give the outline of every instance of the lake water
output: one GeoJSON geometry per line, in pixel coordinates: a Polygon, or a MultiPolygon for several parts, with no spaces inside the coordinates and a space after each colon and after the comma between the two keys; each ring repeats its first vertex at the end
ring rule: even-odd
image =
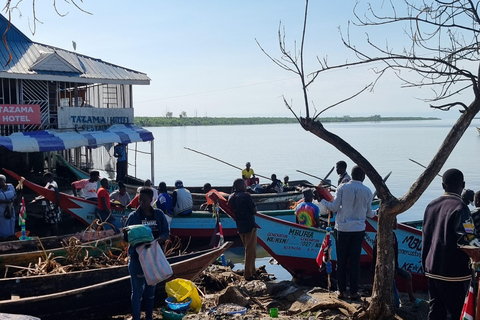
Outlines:
{"type": "MultiPolygon", "coordinates": [[[[205,153],[241,168],[249,161],[257,174],[269,176],[274,172],[280,180],[287,174],[291,180],[306,179],[314,183],[320,182],[295,170],[300,170],[323,178],[338,160],[346,160],[349,172],[354,163],[336,149],[312,134],[303,130],[298,124],[274,124],[270,125],[174,127],[147,127],[154,134],[155,160],[155,185],[164,180],[170,186],[178,179],[182,180],[185,186],[200,186],[209,181],[213,185],[231,185],[236,178],[241,177],[240,170],[183,148],[189,148],[205,153]]],[[[423,171],[422,167],[408,160],[412,159],[427,166],[453,124],[453,120],[428,120],[422,121],[375,122],[351,123],[326,123],[326,128],[343,138],[367,158],[383,176],[393,171],[386,184],[395,196],[402,196],[423,171]]],[[[463,171],[467,187],[475,191],[480,190],[480,138],[475,126],[480,126],[480,120],[474,120],[445,165],[444,170],[455,167],[463,171]]],[[[422,219],[425,207],[432,200],[442,194],[441,178],[437,177],[412,208],[398,217],[399,222],[422,219]]],[[[143,179],[150,178],[150,155],[137,153],[137,167],[130,165],[129,172],[143,179]]],[[[150,143],[138,143],[138,150],[150,151],[150,143]]],[[[134,144],[130,145],[129,163],[134,165],[134,144]]],[[[337,174],[333,171],[329,178],[336,184],[337,174]]],[[[366,179],[365,184],[373,190],[373,185],[366,179]]],[[[267,183],[267,179],[260,179],[261,183],[267,183]]]]}

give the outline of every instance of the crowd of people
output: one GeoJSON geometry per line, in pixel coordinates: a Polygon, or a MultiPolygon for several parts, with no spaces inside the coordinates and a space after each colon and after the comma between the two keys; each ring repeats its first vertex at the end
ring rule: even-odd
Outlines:
{"type": "MultiPolygon", "coordinates": [[[[469,256],[458,247],[462,245],[480,244],[475,237],[480,235],[480,191],[465,190],[464,174],[458,169],[449,169],[443,174],[442,185],[445,193],[427,206],[424,214],[421,256],[422,267],[428,280],[429,304],[429,319],[445,319],[450,312],[452,319],[459,318],[472,276],[469,256]],[[476,207],[473,211],[468,210],[471,203],[476,207]]],[[[325,217],[335,216],[335,236],[337,263],[336,278],[338,282],[337,298],[345,299],[349,291],[349,299],[359,299],[358,289],[362,244],[365,238],[366,218],[374,218],[379,210],[372,210],[373,193],[363,183],[366,173],[358,166],[354,166],[348,175],[346,161],[338,161],[336,165],[338,180],[334,199],[325,199],[313,188],[303,188],[303,199],[296,204],[295,213],[298,223],[306,226],[320,228],[325,226],[325,217]]],[[[163,244],[169,237],[169,229],[173,216],[189,216],[193,209],[193,197],[181,180],[175,181],[175,189],[169,193],[165,182],[161,182],[156,189],[148,179],[144,186],[138,188],[135,197],[130,196],[124,183],[119,179],[117,190],[109,193],[109,180],[101,179],[98,171],[90,171],[90,177],[71,183],[74,196],[82,194],[84,198],[98,203],[95,213],[102,222],[111,222],[112,217],[111,202],[134,210],[128,215],[126,226],[145,224],[150,227],[155,238],[163,244]]],[[[205,194],[213,193],[227,200],[235,214],[237,230],[245,249],[245,280],[255,279],[255,264],[257,239],[255,217],[257,209],[250,193],[290,191],[289,177],[285,176],[283,183],[273,173],[269,184],[261,185],[248,161],[240,179],[235,179],[231,195],[217,191],[208,182],[202,187],[205,194]]],[[[145,284],[134,247],[129,249],[130,260],[129,269],[132,279],[132,312],[134,319],[139,318],[142,297],[146,297],[147,319],[151,314],[154,288],[145,284]]],[[[13,203],[16,197],[15,188],[6,182],[6,177],[0,174],[0,239],[14,235],[16,215],[13,203]]],[[[58,233],[58,224],[61,220],[58,185],[48,171],[44,175],[45,187],[56,192],[55,201],[43,200],[44,218],[53,235],[58,233]]],[[[398,240],[392,231],[392,241],[395,251],[395,274],[404,280],[412,305],[417,306],[420,300],[415,298],[412,287],[412,275],[398,265],[398,240]]],[[[209,211],[213,210],[214,203],[207,195],[206,202],[199,208],[209,211]]]]}

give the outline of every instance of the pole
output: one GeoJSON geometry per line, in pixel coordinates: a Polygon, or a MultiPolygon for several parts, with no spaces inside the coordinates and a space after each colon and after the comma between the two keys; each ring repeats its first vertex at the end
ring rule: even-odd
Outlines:
{"type": "MultiPolygon", "coordinates": [[[[413,162],[426,169],[427,167],[418,162],[414,160],[409,158],[409,160],[413,162]]],[[[438,176],[442,178],[443,176],[439,174],[437,174],[438,176]]]]}
{"type": "MultiPolygon", "coordinates": [[[[385,183],[391,174],[393,172],[391,171],[383,178],[383,182],[385,183]]],[[[376,197],[378,192],[376,191],[375,191],[372,198],[373,199],[376,197]]]]}
{"type": "Polygon", "coordinates": [[[151,181],[153,186],[155,186],[154,175],[154,140],[153,140],[149,143],[151,143],[151,181]]]}
{"type": "MultiPolygon", "coordinates": [[[[230,166],[234,168],[238,169],[242,171],[243,169],[234,165],[231,164],[227,162],[209,155],[195,150],[190,148],[184,147],[184,149],[195,152],[196,153],[200,154],[215,160],[230,166]]],[[[262,175],[256,174],[254,175],[270,180],[272,179],[270,178],[262,175]]]]}
{"type": "Polygon", "coordinates": [[[305,172],[300,170],[296,170],[297,172],[302,173],[311,177],[321,180],[322,182],[327,184],[328,185],[336,188],[336,186],[335,186],[330,183],[329,183],[326,181],[325,180],[329,175],[333,170],[333,167],[329,174],[325,177],[325,179],[323,179],[319,177],[305,172]]]}

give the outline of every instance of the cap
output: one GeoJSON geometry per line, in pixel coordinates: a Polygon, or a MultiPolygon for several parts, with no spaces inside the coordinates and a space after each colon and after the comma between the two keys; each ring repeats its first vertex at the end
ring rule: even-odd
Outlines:
{"type": "Polygon", "coordinates": [[[211,184],[209,183],[205,183],[203,187],[204,192],[206,190],[210,190],[211,188],[211,184]]]}
{"type": "Polygon", "coordinates": [[[176,180],[175,183],[175,187],[178,188],[182,188],[183,186],[183,182],[180,180],[176,180]]]}
{"type": "Polygon", "coordinates": [[[246,166],[250,166],[251,165],[249,161],[248,163],[247,161],[246,166]]]}

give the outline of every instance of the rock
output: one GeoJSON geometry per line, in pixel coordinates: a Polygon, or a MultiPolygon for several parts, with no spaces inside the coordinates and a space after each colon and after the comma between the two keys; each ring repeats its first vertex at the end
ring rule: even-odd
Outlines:
{"type": "Polygon", "coordinates": [[[291,305],[288,311],[289,314],[296,314],[301,312],[304,310],[308,310],[319,304],[319,301],[316,299],[307,294],[303,294],[297,298],[295,302],[291,305]]]}
{"type": "Polygon", "coordinates": [[[238,288],[233,286],[229,286],[224,292],[217,295],[215,301],[217,306],[218,305],[226,303],[231,303],[235,304],[246,307],[245,306],[249,305],[249,301],[242,293],[238,288]]]}
{"type": "Polygon", "coordinates": [[[304,290],[296,286],[291,286],[286,288],[282,291],[281,292],[277,292],[274,296],[275,299],[281,300],[285,300],[291,302],[295,301],[300,297],[305,294],[304,290]]]}
{"type": "Polygon", "coordinates": [[[267,291],[267,285],[262,281],[258,280],[254,280],[247,283],[246,283],[244,287],[248,293],[249,296],[253,296],[256,297],[265,295],[267,291]]]}

